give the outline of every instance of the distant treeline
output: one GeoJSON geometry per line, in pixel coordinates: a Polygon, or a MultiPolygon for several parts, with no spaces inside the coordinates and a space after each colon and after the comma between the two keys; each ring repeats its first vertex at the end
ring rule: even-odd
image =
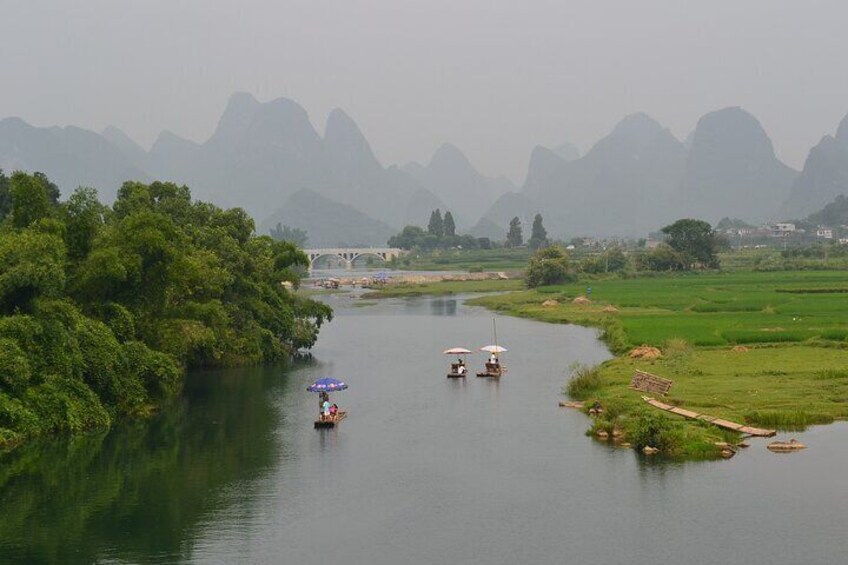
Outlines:
{"type": "Polygon", "coordinates": [[[282,283],[298,284],[298,268],[309,264],[306,255],[292,244],[254,235],[254,221],[241,209],[223,210],[211,204],[192,200],[189,188],[168,183],[124,183],[112,207],[101,205],[93,188],[79,188],[63,203],[56,188],[43,174],[13,173],[9,178],[0,171],[0,447],[13,445],[26,438],[47,433],[109,426],[117,416],[144,414],[178,389],[185,368],[259,362],[285,358],[301,348],[312,347],[323,322],[332,316],[326,305],[292,295],[282,283]]]}

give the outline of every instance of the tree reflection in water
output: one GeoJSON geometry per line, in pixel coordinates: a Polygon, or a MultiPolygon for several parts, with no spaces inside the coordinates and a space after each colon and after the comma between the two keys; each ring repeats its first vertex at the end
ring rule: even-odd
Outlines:
{"type": "MultiPolygon", "coordinates": [[[[269,471],[284,447],[285,434],[275,435],[281,415],[270,399],[285,394],[290,385],[282,367],[264,367],[191,375],[182,398],[150,421],[130,422],[105,433],[39,441],[0,457],[0,555],[5,563],[89,563],[104,559],[117,559],[139,563],[172,562],[189,553],[192,533],[206,515],[221,510],[228,502],[220,493],[238,480],[240,493],[269,471]]],[[[246,493],[239,500],[253,499],[246,493]]]]}

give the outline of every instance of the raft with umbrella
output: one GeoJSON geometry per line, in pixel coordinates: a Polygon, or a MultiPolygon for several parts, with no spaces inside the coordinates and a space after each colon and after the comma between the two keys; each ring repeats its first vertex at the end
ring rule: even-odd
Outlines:
{"type": "Polygon", "coordinates": [[[450,370],[447,375],[447,378],[464,378],[467,374],[467,366],[465,360],[465,356],[472,353],[472,351],[461,347],[456,347],[445,350],[442,354],[451,355],[457,355],[457,362],[451,364],[450,370]]]}
{"type": "Polygon", "coordinates": [[[488,345],[480,348],[480,351],[488,352],[493,356],[485,362],[485,370],[477,373],[477,377],[500,377],[507,372],[507,368],[500,362],[499,354],[509,351],[506,348],[498,345],[488,345]]]}
{"type": "Polygon", "coordinates": [[[306,389],[308,392],[319,393],[319,415],[314,424],[314,428],[332,428],[347,416],[347,411],[336,411],[335,413],[325,414],[323,410],[323,402],[329,402],[329,393],[347,389],[348,385],[344,382],[333,378],[323,378],[316,381],[306,389]]]}

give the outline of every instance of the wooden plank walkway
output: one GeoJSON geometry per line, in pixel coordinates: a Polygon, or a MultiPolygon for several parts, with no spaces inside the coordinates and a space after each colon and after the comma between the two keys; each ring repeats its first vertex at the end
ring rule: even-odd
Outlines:
{"type": "Polygon", "coordinates": [[[688,410],[664,403],[650,397],[642,396],[643,400],[650,405],[662,410],[682,416],[688,419],[692,419],[704,421],[726,429],[728,429],[752,436],[763,437],[771,437],[776,435],[776,430],[763,429],[747,426],[723,419],[701,414],[688,410]]]}

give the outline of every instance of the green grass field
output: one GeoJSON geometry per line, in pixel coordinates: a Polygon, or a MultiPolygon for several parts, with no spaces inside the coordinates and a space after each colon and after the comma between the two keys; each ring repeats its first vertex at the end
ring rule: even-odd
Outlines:
{"type": "Polygon", "coordinates": [[[626,279],[591,280],[591,306],[571,305],[573,297],[587,294],[586,284],[539,288],[502,296],[478,298],[473,302],[496,310],[553,322],[570,322],[611,327],[620,332],[620,341],[610,342],[615,350],[642,344],[660,346],[668,339],[681,338],[696,346],[714,346],[765,343],[794,343],[816,340],[844,344],[848,335],[848,273],[827,271],[804,271],[800,272],[698,274],[626,279]],[[562,303],[556,307],[542,307],[541,302],[552,298],[562,303]],[[602,311],[606,305],[616,306],[620,312],[610,314],[602,311]]]}
{"type": "MultiPolygon", "coordinates": [[[[622,355],[600,366],[577,396],[581,399],[611,407],[612,419],[597,419],[592,429],[632,426],[649,413],[638,393],[627,388],[634,370],[638,368],[674,380],[670,401],[689,409],[743,423],[782,430],[795,430],[848,417],[848,273],[827,271],[742,272],[599,280],[591,281],[591,305],[573,305],[572,298],[587,294],[586,283],[542,288],[474,299],[471,303],[506,313],[556,323],[574,323],[601,327],[612,350],[622,355]],[[633,360],[622,354],[643,343],[663,349],[663,357],[653,361],[633,360]],[[730,349],[735,344],[744,344],[751,349],[739,353],[730,349]],[[541,306],[549,298],[560,302],[555,306],[541,306]],[[613,305],[616,312],[603,311],[613,305]]],[[[672,449],[681,458],[717,457],[718,451],[713,444],[729,435],[702,423],[681,421],[677,416],[666,415],[677,442],[672,449]]]]}

